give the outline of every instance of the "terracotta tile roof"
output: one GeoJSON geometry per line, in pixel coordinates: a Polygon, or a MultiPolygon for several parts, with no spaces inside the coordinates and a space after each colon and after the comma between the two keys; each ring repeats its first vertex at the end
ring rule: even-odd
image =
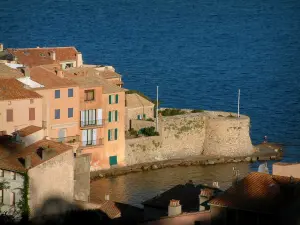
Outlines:
{"type": "Polygon", "coordinates": [[[149,206],[154,208],[158,208],[167,209],[171,199],[179,200],[181,205],[182,205],[182,210],[186,212],[194,211],[198,211],[199,209],[199,195],[202,189],[210,189],[218,194],[221,190],[215,188],[209,187],[202,185],[195,185],[191,183],[188,183],[184,185],[176,185],[176,186],[157,196],[142,203],[145,206],[149,206]]]}
{"type": "Polygon", "coordinates": [[[5,78],[17,78],[24,77],[24,75],[19,71],[15,69],[13,69],[3,63],[0,63],[0,79],[5,78]]]}
{"type": "Polygon", "coordinates": [[[141,96],[136,93],[131,93],[133,94],[126,94],[126,107],[130,109],[130,108],[147,107],[154,107],[154,103],[153,103],[145,98],[141,96]]]}
{"type": "Polygon", "coordinates": [[[24,88],[24,86],[22,83],[15,79],[11,78],[12,79],[1,79],[0,86],[0,100],[14,100],[19,99],[38,98],[42,98],[42,96],[35,92],[31,90],[24,88]]]}
{"type": "Polygon", "coordinates": [[[106,80],[99,74],[97,73],[102,73],[93,68],[89,68],[84,67],[80,68],[70,68],[65,70],[64,73],[65,77],[72,80],[77,83],[80,87],[91,87],[102,86],[103,88],[103,93],[107,94],[109,93],[113,93],[124,92],[124,90],[116,85],[106,80]]]}
{"type": "Polygon", "coordinates": [[[226,191],[222,194],[216,197],[209,201],[209,205],[232,208],[237,209],[265,213],[275,213],[288,202],[295,198],[294,194],[296,186],[295,183],[300,182],[300,179],[293,178],[280,176],[271,175],[263,173],[253,172],[241,180],[235,185],[231,187],[226,191]]]}
{"type": "Polygon", "coordinates": [[[57,63],[55,62],[70,61],[75,61],[76,59],[76,55],[78,52],[75,47],[56,47],[52,48],[28,48],[18,49],[8,48],[7,51],[11,54],[17,57],[17,61],[20,63],[30,67],[35,66],[50,64],[57,63]],[[56,53],[56,59],[55,61],[51,58],[50,54],[52,51],[56,53]]]}
{"type": "Polygon", "coordinates": [[[59,65],[55,64],[51,64],[53,65],[40,66],[32,67],[30,70],[30,77],[32,80],[45,86],[45,88],[50,88],[71,87],[78,86],[78,84],[73,81],[69,79],[58,77],[55,72],[55,68],[59,68],[59,65]]]}
{"type": "Polygon", "coordinates": [[[14,143],[10,140],[11,136],[6,135],[0,137],[0,169],[22,172],[26,171],[25,167],[24,167],[19,159],[25,159],[26,155],[31,157],[31,168],[35,167],[46,161],[51,159],[69,150],[72,150],[72,146],[67,145],[49,140],[41,140],[31,145],[24,148],[19,144],[14,143]],[[51,156],[47,159],[43,161],[36,151],[41,147],[47,147],[51,148],[51,156]]]}
{"type": "Polygon", "coordinates": [[[34,126],[35,125],[32,125],[28,126],[22,129],[18,130],[20,136],[23,137],[27,136],[36,132],[42,130],[42,127],[34,126]]]}
{"type": "Polygon", "coordinates": [[[123,81],[117,80],[107,80],[110,82],[116,85],[122,85],[125,83],[123,81]]]}

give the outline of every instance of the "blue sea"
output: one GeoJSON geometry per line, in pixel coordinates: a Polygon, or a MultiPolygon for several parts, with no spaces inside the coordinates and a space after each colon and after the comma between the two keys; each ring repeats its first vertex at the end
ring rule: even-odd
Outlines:
{"type": "Polygon", "coordinates": [[[123,77],[126,88],[140,90],[154,99],[156,95],[156,86],[159,86],[159,97],[162,107],[195,108],[209,110],[237,111],[237,99],[238,89],[241,89],[241,113],[251,116],[251,136],[254,144],[262,141],[264,135],[268,135],[269,141],[285,144],[285,153],[283,161],[300,161],[300,0],[294,0],[177,0],[63,0],[29,0],[1,0],[0,19],[0,41],[7,47],[19,47],[74,46],[83,53],[84,63],[113,65],[123,77]]]}

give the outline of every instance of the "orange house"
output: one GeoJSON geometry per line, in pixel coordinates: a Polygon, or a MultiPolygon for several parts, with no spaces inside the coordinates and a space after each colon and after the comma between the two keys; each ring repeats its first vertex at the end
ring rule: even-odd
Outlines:
{"type": "Polygon", "coordinates": [[[25,76],[29,79],[41,85],[42,86],[31,86],[32,89],[44,97],[42,102],[43,112],[43,127],[45,130],[45,135],[56,141],[72,143],[78,141],[79,137],[78,135],[79,131],[78,127],[79,115],[79,89],[78,85],[70,80],[63,78],[59,70],[56,71],[56,73],[52,73],[47,66],[37,66],[25,71],[25,76]]]}

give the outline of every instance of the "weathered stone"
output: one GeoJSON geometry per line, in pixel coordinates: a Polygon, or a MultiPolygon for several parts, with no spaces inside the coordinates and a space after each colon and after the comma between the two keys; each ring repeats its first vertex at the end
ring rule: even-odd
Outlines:
{"type": "Polygon", "coordinates": [[[218,163],[224,163],[225,161],[225,159],[223,158],[219,158],[218,161],[218,163]]]}
{"type": "Polygon", "coordinates": [[[247,162],[251,162],[251,157],[246,157],[245,160],[247,162]]]}
{"type": "Polygon", "coordinates": [[[155,164],[154,163],[151,167],[152,170],[154,170],[158,169],[158,166],[155,164]]]}
{"type": "Polygon", "coordinates": [[[215,163],[216,162],[212,160],[208,160],[207,163],[209,165],[214,165],[215,163]]]}
{"type": "Polygon", "coordinates": [[[146,171],[149,170],[150,166],[148,166],[144,165],[143,167],[142,165],[142,170],[146,171]]]}

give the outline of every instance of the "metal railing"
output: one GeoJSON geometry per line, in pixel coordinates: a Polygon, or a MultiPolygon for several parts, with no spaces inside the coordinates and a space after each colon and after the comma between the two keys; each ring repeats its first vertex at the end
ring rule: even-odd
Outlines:
{"type": "Polygon", "coordinates": [[[79,142],[80,138],[80,136],[78,135],[74,136],[70,136],[58,138],[52,138],[50,139],[57,142],[66,143],[72,143],[79,142]]]}
{"type": "Polygon", "coordinates": [[[102,126],[104,125],[104,121],[106,120],[103,119],[101,120],[92,120],[84,121],[80,121],[80,127],[85,127],[98,126],[102,126]]]}
{"type": "Polygon", "coordinates": [[[103,145],[103,138],[99,139],[86,141],[82,141],[81,143],[81,147],[86,147],[95,146],[99,146],[103,145]]]}

